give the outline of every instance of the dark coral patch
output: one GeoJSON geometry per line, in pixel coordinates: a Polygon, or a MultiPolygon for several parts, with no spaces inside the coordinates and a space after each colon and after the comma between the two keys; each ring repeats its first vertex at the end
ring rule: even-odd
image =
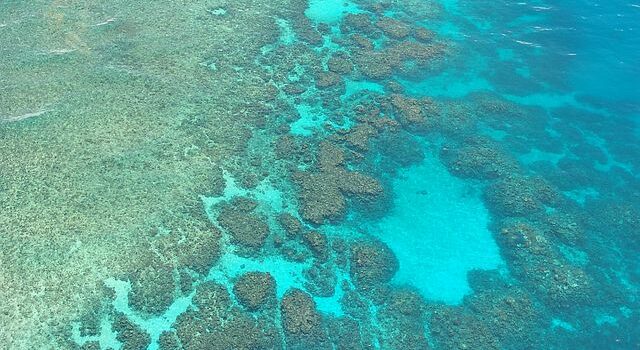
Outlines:
{"type": "Polygon", "coordinates": [[[553,206],[560,200],[559,195],[556,190],[542,179],[513,175],[503,179],[487,188],[484,198],[487,205],[492,212],[496,215],[508,217],[531,217],[538,213],[542,212],[546,206],[553,206]]]}
{"type": "Polygon", "coordinates": [[[235,283],[233,289],[233,291],[239,303],[249,311],[255,311],[275,302],[275,291],[276,283],[274,279],[269,273],[259,272],[250,272],[241,275],[235,283]]]}
{"type": "Polygon", "coordinates": [[[519,168],[517,162],[503,152],[495,145],[491,145],[478,139],[477,142],[472,141],[460,147],[452,146],[443,147],[440,153],[441,158],[451,173],[462,178],[487,179],[495,179],[519,172],[519,168]]]}
{"type": "Polygon", "coordinates": [[[286,338],[288,348],[293,349],[330,349],[331,345],[328,339],[324,326],[322,317],[317,310],[315,303],[311,296],[304,292],[298,289],[291,289],[285,293],[281,305],[282,325],[286,338]]]}
{"type": "Polygon", "coordinates": [[[129,298],[131,306],[136,310],[152,314],[161,314],[170,306],[174,299],[174,294],[176,290],[176,286],[173,266],[166,263],[156,256],[152,257],[137,270],[132,273],[130,279],[132,290],[129,298]]]}
{"type": "Polygon", "coordinates": [[[403,22],[399,20],[388,17],[383,17],[376,22],[376,26],[383,31],[385,35],[393,39],[401,39],[407,37],[411,31],[410,26],[403,22]]]}
{"type": "Polygon", "coordinates": [[[149,335],[132,322],[125,316],[121,314],[118,314],[115,319],[113,324],[113,328],[117,333],[117,339],[123,344],[122,349],[125,350],[143,350],[147,348],[151,340],[149,335]]]}
{"type": "Polygon", "coordinates": [[[311,231],[303,234],[303,240],[305,244],[312,252],[315,257],[320,261],[326,261],[328,258],[329,252],[327,236],[323,234],[316,231],[311,231]]]}
{"type": "Polygon", "coordinates": [[[372,289],[390,281],[395,274],[398,268],[398,260],[388,246],[381,242],[376,240],[364,240],[354,243],[351,248],[350,274],[357,287],[366,290],[372,289]]]}
{"type": "Polygon", "coordinates": [[[327,220],[335,220],[341,218],[346,210],[347,200],[346,195],[362,200],[369,200],[379,195],[382,191],[381,185],[373,178],[363,174],[345,169],[344,164],[345,154],[339,147],[328,142],[321,142],[317,163],[314,171],[298,172],[294,174],[293,179],[300,187],[299,196],[302,217],[306,220],[315,224],[320,224],[327,220]]]}
{"type": "Polygon", "coordinates": [[[254,212],[254,210],[257,204],[253,201],[245,199],[236,199],[231,202],[226,204],[220,211],[218,219],[219,224],[228,232],[231,237],[231,242],[239,246],[241,249],[240,253],[252,255],[260,251],[264,244],[269,233],[269,228],[265,219],[260,215],[254,212]]]}
{"type": "Polygon", "coordinates": [[[398,290],[392,292],[387,296],[385,304],[379,310],[378,315],[379,321],[382,326],[383,330],[385,346],[391,349],[426,349],[429,347],[425,335],[425,306],[424,302],[417,292],[409,290],[398,290]]]}

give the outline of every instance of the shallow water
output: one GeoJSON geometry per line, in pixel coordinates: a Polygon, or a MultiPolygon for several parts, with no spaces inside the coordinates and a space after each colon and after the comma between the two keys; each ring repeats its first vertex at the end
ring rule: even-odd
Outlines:
{"type": "Polygon", "coordinates": [[[461,349],[640,349],[640,130],[640,5],[626,1],[494,2],[408,0],[395,2],[361,0],[195,1],[186,4],[113,2],[0,2],[0,270],[0,348],[21,349],[461,349]]]}

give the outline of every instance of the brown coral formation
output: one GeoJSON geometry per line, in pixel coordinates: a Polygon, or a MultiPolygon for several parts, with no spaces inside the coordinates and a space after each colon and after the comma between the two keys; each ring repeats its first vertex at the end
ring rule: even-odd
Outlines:
{"type": "Polygon", "coordinates": [[[321,264],[317,262],[303,272],[303,273],[307,281],[304,286],[306,290],[314,296],[323,297],[332,297],[335,293],[337,278],[336,273],[333,267],[329,264],[321,264]]]}
{"type": "Polygon", "coordinates": [[[337,86],[343,83],[343,79],[339,74],[332,72],[321,72],[316,75],[315,81],[316,85],[319,89],[324,89],[337,86]]]}
{"type": "MultiPolygon", "coordinates": [[[[402,41],[394,42],[381,49],[375,49],[370,39],[355,34],[352,38],[354,44],[357,47],[352,55],[353,60],[359,72],[369,79],[376,80],[382,80],[391,78],[394,73],[403,73],[409,66],[414,65],[418,68],[424,68],[433,60],[442,56],[445,52],[445,47],[440,44],[426,44],[421,42],[411,41],[402,41]]],[[[415,73],[412,69],[410,72],[415,73]]]]}
{"type": "Polygon", "coordinates": [[[425,336],[425,305],[423,300],[415,291],[407,290],[399,290],[391,293],[386,299],[385,303],[378,312],[377,317],[383,329],[384,347],[392,349],[412,349],[416,350],[429,348],[427,340],[425,336]]]}
{"type": "Polygon", "coordinates": [[[261,317],[255,318],[233,305],[229,294],[224,286],[211,282],[207,282],[199,287],[194,298],[194,303],[198,309],[185,312],[178,317],[175,327],[177,336],[184,350],[227,349],[276,349],[281,348],[281,339],[273,324],[266,319],[261,317]]]}
{"type": "Polygon", "coordinates": [[[347,75],[353,71],[353,65],[347,53],[335,53],[327,62],[328,70],[334,73],[342,75],[347,75]]]}
{"type": "Polygon", "coordinates": [[[293,179],[300,187],[299,199],[301,203],[301,214],[304,219],[315,224],[320,224],[327,220],[339,219],[345,213],[347,202],[347,196],[368,199],[374,198],[382,192],[382,187],[375,179],[361,173],[349,171],[344,167],[344,152],[337,146],[328,142],[322,142],[318,151],[317,162],[314,171],[298,172],[293,175],[293,179]]]}
{"type": "Polygon", "coordinates": [[[351,248],[350,271],[351,278],[356,286],[364,290],[369,290],[381,286],[390,281],[395,274],[398,268],[398,263],[395,256],[388,246],[379,241],[371,240],[373,241],[359,241],[353,244],[351,248]]]}
{"type": "Polygon", "coordinates": [[[167,264],[158,258],[149,260],[138,270],[133,272],[130,280],[132,288],[132,292],[130,296],[130,303],[133,308],[140,311],[151,314],[161,314],[170,306],[174,299],[174,295],[176,288],[173,266],[167,264]]]}
{"type": "Polygon", "coordinates": [[[294,237],[298,236],[301,232],[303,228],[302,224],[296,217],[289,213],[283,213],[278,216],[278,221],[284,229],[288,237],[294,237]]]}
{"type": "Polygon", "coordinates": [[[122,349],[125,350],[143,350],[147,348],[151,340],[148,334],[141,330],[138,326],[134,324],[125,316],[121,314],[117,314],[113,323],[113,328],[117,333],[117,339],[123,344],[122,349]]]}
{"type": "Polygon", "coordinates": [[[489,208],[495,215],[511,217],[530,217],[543,211],[546,206],[554,206],[559,201],[559,195],[554,188],[541,178],[534,178],[517,175],[511,175],[491,185],[485,192],[485,200],[489,208]]]}
{"type": "Polygon", "coordinates": [[[519,172],[519,167],[515,160],[508,156],[495,145],[489,144],[481,140],[471,140],[460,147],[450,146],[443,147],[440,153],[441,158],[451,173],[462,178],[487,179],[495,179],[519,172]]]}
{"type": "Polygon", "coordinates": [[[330,349],[331,345],[327,338],[322,317],[316,309],[315,303],[310,295],[298,289],[290,289],[284,296],[281,303],[282,325],[286,338],[288,348],[293,349],[306,349],[310,348],[317,349],[330,349]]]}
{"type": "Polygon", "coordinates": [[[429,322],[430,328],[430,332],[436,340],[439,347],[449,349],[463,349],[476,348],[496,350],[501,349],[499,342],[492,334],[491,329],[479,319],[469,314],[462,312],[454,307],[443,306],[438,308],[432,312],[429,322]]]}
{"type": "Polygon", "coordinates": [[[410,34],[411,30],[409,25],[399,20],[388,17],[383,17],[377,21],[375,25],[388,37],[395,39],[402,39],[406,37],[410,34]]]}
{"type": "Polygon", "coordinates": [[[313,254],[319,261],[323,262],[327,260],[329,255],[329,246],[327,238],[325,235],[316,231],[311,231],[303,234],[303,241],[313,254]]]}
{"type": "Polygon", "coordinates": [[[275,302],[275,288],[276,286],[274,278],[268,273],[264,272],[249,272],[240,276],[234,284],[233,291],[236,298],[240,304],[250,311],[255,311],[275,302]]]}
{"type": "Polygon", "coordinates": [[[258,214],[255,210],[257,203],[252,200],[244,198],[237,198],[224,206],[220,211],[218,218],[218,224],[228,232],[231,237],[231,242],[235,244],[241,249],[240,253],[252,255],[260,251],[264,244],[269,233],[269,228],[265,218],[258,214]]]}
{"type": "Polygon", "coordinates": [[[498,241],[503,247],[512,271],[522,280],[532,287],[534,293],[547,303],[555,308],[566,308],[578,303],[588,302],[594,295],[591,279],[582,268],[573,265],[560,255],[557,250],[539,228],[527,222],[518,220],[514,221],[507,221],[501,225],[498,241]]]}

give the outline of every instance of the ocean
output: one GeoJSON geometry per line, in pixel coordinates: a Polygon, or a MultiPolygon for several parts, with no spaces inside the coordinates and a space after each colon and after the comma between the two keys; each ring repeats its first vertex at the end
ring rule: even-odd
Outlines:
{"type": "Polygon", "coordinates": [[[640,2],[571,0],[560,3],[546,1],[390,0],[235,0],[149,1],[0,0],[0,349],[145,349],[152,350],[249,349],[640,349],[640,2]]]}

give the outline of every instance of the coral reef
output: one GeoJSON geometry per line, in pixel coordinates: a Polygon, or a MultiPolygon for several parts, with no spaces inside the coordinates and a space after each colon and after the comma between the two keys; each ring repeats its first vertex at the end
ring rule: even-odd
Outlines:
{"type": "Polygon", "coordinates": [[[342,77],[338,74],[333,72],[321,72],[316,75],[315,80],[316,86],[320,89],[325,89],[330,87],[334,87],[343,83],[342,77]]]}
{"type": "Polygon", "coordinates": [[[501,348],[498,340],[492,334],[491,329],[480,320],[472,315],[463,312],[455,307],[441,306],[432,311],[429,320],[430,332],[438,348],[453,349],[467,349],[472,348],[497,350],[501,348]]]}
{"type": "Polygon", "coordinates": [[[559,195],[553,187],[540,178],[534,178],[516,175],[511,175],[489,186],[485,192],[485,202],[494,215],[510,217],[530,217],[543,211],[546,206],[553,206],[559,199],[559,195]]]}
{"type": "Polygon", "coordinates": [[[161,335],[158,342],[159,344],[159,348],[163,350],[181,350],[182,348],[180,344],[179,340],[175,332],[165,332],[161,334],[161,335]]]}
{"type": "Polygon", "coordinates": [[[411,30],[409,25],[399,20],[393,18],[387,17],[383,17],[378,20],[375,24],[387,37],[394,39],[402,39],[406,37],[410,34],[411,30]]]}
{"type": "Polygon", "coordinates": [[[156,257],[143,262],[140,268],[132,273],[130,279],[132,290],[129,298],[131,306],[135,309],[150,314],[162,314],[169,306],[173,302],[176,285],[174,277],[174,267],[156,257]]]}
{"type": "Polygon", "coordinates": [[[415,73],[415,69],[422,67],[426,67],[430,61],[443,56],[446,48],[439,44],[426,44],[421,42],[409,41],[400,41],[387,45],[384,49],[376,50],[368,39],[357,35],[352,37],[354,44],[362,48],[354,51],[352,58],[359,72],[369,79],[376,80],[382,80],[390,78],[394,72],[401,73],[415,73]],[[410,66],[416,67],[405,72],[410,66]]]}
{"type": "Polygon", "coordinates": [[[398,121],[403,125],[413,130],[423,130],[429,127],[429,116],[435,113],[433,101],[429,99],[424,99],[420,100],[408,97],[398,94],[392,94],[390,98],[390,102],[396,112],[398,121]]]}
{"type": "MultiPolygon", "coordinates": [[[[0,13],[0,41],[4,46],[0,82],[9,87],[0,99],[0,207],[0,257],[0,344],[8,348],[101,348],[103,323],[109,321],[123,349],[146,349],[157,335],[154,327],[173,318],[161,316],[175,301],[185,308],[173,325],[165,324],[157,345],[162,349],[429,349],[499,349],[637,346],[638,301],[634,293],[640,280],[635,261],[640,240],[637,122],[603,118],[598,109],[622,110],[587,96],[546,96],[557,87],[545,81],[526,53],[492,35],[492,40],[452,40],[437,33],[454,29],[465,35],[473,29],[461,20],[449,29],[448,6],[421,0],[341,2],[333,20],[318,21],[304,14],[312,2],[301,0],[269,2],[198,0],[186,4],[118,4],[108,1],[79,7],[8,4],[0,13]],[[394,184],[406,167],[438,155],[449,171],[483,192],[493,232],[509,272],[473,270],[467,276],[471,290],[457,306],[428,301],[409,286],[390,283],[400,267],[392,249],[366,232],[394,206],[394,184]],[[101,286],[107,277],[130,281],[129,304],[135,315],[120,314],[113,292],[101,286]],[[71,320],[79,322],[80,344],[70,337],[71,320]],[[471,83],[455,86],[458,73],[471,83]],[[538,84],[544,86],[545,96],[535,94],[538,84]],[[505,77],[517,77],[504,87],[505,77]]],[[[465,11],[495,12],[509,19],[512,13],[495,5],[469,4],[465,11]]]]}
{"type": "Polygon", "coordinates": [[[414,30],[413,36],[416,40],[427,43],[431,42],[435,37],[435,33],[431,31],[424,28],[418,28],[414,30]]]}
{"type": "Polygon", "coordinates": [[[233,308],[224,314],[224,318],[217,319],[215,323],[203,323],[196,312],[188,312],[180,316],[176,327],[180,341],[184,350],[202,350],[209,349],[213,350],[232,349],[250,350],[255,349],[277,349],[282,348],[278,333],[273,326],[263,319],[255,319],[237,308],[233,308]]]}
{"type": "Polygon", "coordinates": [[[444,146],[441,150],[440,155],[443,162],[451,173],[459,177],[465,178],[482,179],[495,179],[502,178],[520,171],[517,163],[503,152],[501,152],[499,147],[484,140],[470,140],[460,146],[444,146]]]}
{"type": "Polygon", "coordinates": [[[540,229],[527,222],[506,220],[499,228],[498,242],[504,247],[503,252],[507,255],[510,268],[513,273],[532,287],[533,293],[555,308],[561,309],[570,307],[576,303],[585,303],[592,299],[594,294],[592,287],[592,282],[588,275],[580,267],[572,265],[559,254],[540,229]]]}
{"type": "MultiPolygon", "coordinates": [[[[208,12],[216,3],[197,0],[188,4],[121,2],[86,3],[82,6],[70,3],[54,8],[42,3],[3,4],[0,13],[1,43],[7,51],[1,60],[2,84],[16,87],[1,94],[0,117],[32,115],[28,119],[2,124],[0,134],[0,201],[5,215],[0,215],[1,259],[0,276],[6,287],[0,291],[4,306],[0,306],[0,344],[11,349],[66,348],[51,336],[106,297],[101,290],[103,280],[110,276],[121,276],[138,269],[152,252],[148,250],[149,233],[157,230],[167,219],[183,209],[183,204],[200,200],[200,195],[220,192],[220,166],[231,164],[245,151],[246,132],[265,116],[252,107],[263,103],[270,95],[253,64],[262,47],[277,40],[280,34],[274,18],[287,17],[291,2],[276,0],[269,9],[256,2],[240,1],[222,7],[227,14],[220,16],[208,12]],[[21,311],[14,305],[37,305],[47,313],[21,311]],[[5,23],[24,16],[24,20],[5,27],[5,23]]],[[[215,237],[196,237],[203,247],[195,248],[181,264],[205,274],[214,262],[218,247],[215,237]]],[[[209,225],[207,219],[183,217],[176,219],[176,227],[188,228],[194,220],[209,225]]],[[[176,251],[192,246],[188,241],[176,251]]]]}
{"type": "Polygon", "coordinates": [[[113,323],[113,328],[117,333],[117,339],[123,344],[122,349],[127,350],[142,350],[146,349],[150,342],[150,337],[136,325],[131,322],[127,317],[121,314],[117,314],[113,323]]]}
{"type": "Polygon", "coordinates": [[[219,258],[220,254],[219,242],[221,234],[217,228],[209,223],[204,211],[199,203],[191,208],[186,208],[186,215],[180,218],[183,222],[177,223],[174,221],[165,222],[164,228],[169,231],[168,234],[158,234],[152,242],[153,248],[167,261],[174,260],[179,267],[186,268],[199,274],[206,275],[219,258]]]}
{"type": "Polygon", "coordinates": [[[91,342],[87,342],[80,347],[79,348],[79,349],[84,350],[100,350],[101,348],[100,344],[97,342],[93,341],[91,342]]]}
{"type": "Polygon", "coordinates": [[[329,319],[328,324],[329,335],[336,350],[356,350],[365,349],[365,348],[361,339],[360,328],[358,322],[351,318],[345,317],[340,317],[342,318],[329,319]]]}
{"type": "Polygon", "coordinates": [[[335,220],[340,218],[344,215],[347,204],[346,195],[363,200],[371,200],[382,192],[382,186],[373,178],[357,172],[349,171],[344,168],[344,153],[339,147],[328,142],[322,142],[319,148],[316,165],[314,171],[296,172],[293,176],[293,180],[300,187],[299,196],[301,214],[304,219],[315,224],[320,224],[327,220],[335,220]]]}
{"type": "Polygon", "coordinates": [[[343,33],[356,32],[362,33],[367,35],[371,35],[375,31],[375,27],[373,25],[373,19],[371,15],[365,13],[361,13],[357,14],[349,13],[344,19],[341,24],[341,29],[343,33]]]}
{"type": "Polygon", "coordinates": [[[329,248],[327,238],[325,235],[316,231],[311,231],[303,234],[303,240],[305,244],[311,251],[316,258],[321,262],[328,260],[329,248]]]}
{"type": "Polygon", "coordinates": [[[305,289],[314,296],[325,297],[330,297],[334,295],[337,282],[337,277],[335,272],[329,264],[323,265],[317,263],[316,263],[304,271],[304,275],[308,281],[305,284],[305,289]]]}
{"type": "Polygon", "coordinates": [[[235,296],[239,303],[249,311],[256,311],[271,304],[275,304],[275,290],[276,284],[274,279],[269,273],[257,272],[249,272],[240,276],[234,283],[233,290],[235,296]]]}
{"type": "Polygon", "coordinates": [[[327,62],[327,66],[329,70],[334,73],[342,75],[342,76],[347,75],[353,71],[353,64],[350,59],[349,55],[343,52],[339,52],[331,56],[327,62]]]}
{"type": "Polygon", "coordinates": [[[276,349],[281,347],[280,337],[274,326],[268,321],[262,318],[255,318],[233,305],[230,295],[225,287],[214,282],[207,282],[198,287],[193,301],[198,310],[189,310],[178,317],[175,325],[176,333],[184,350],[209,349],[276,349]]]}
{"type": "Polygon", "coordinates": [[[231,242],[239,247],[242,254],[253,255],[260,251],[264,244],[269,233],[269,228],[265,219],[260,215],[254,211],[257,203],[248,199],[242,198],[237,198],[226,204],[220,211],[217,219],[220,226],[226,230],[231,237],[231,242]]]}
{"type": "Polygon", "coordinates": [[[370,290],[378,287],[391,280],[398,268],[398,263],[396,258],[392,251],[382,242],[375,240],[364,240],[353,243],[351,247],[350,270],[351,277],[355,285],[359,288],[365,290],[370,290]]]}
{"type": "Polygon", "coordinates": [[[383,347],[393,349],[428,349],[429,347],[425,334],[425,323],[424,302],[417,292],[409,290],[398,290],[392,292],[387,298],[385,303],[378,311],[377,317],[382,328],[384,343],[383,347]]]}
{"type": "Polygon", "coordinates": [[[330,349],[331,345],[327,337],[323,319],[316,309],[315,303],[310,295],[298,289],[290,289],[285,294],[281,303],[282,325],[285,334],[288,349],[330,349]]]}
{"type": "Polygon", "coordinates": [[[288,237],[295,237],[301,232],[303,228],[302,224],[296,217],[289,213],[283,213],[278,216],[278,221],[285,231],[288,237]]]}

